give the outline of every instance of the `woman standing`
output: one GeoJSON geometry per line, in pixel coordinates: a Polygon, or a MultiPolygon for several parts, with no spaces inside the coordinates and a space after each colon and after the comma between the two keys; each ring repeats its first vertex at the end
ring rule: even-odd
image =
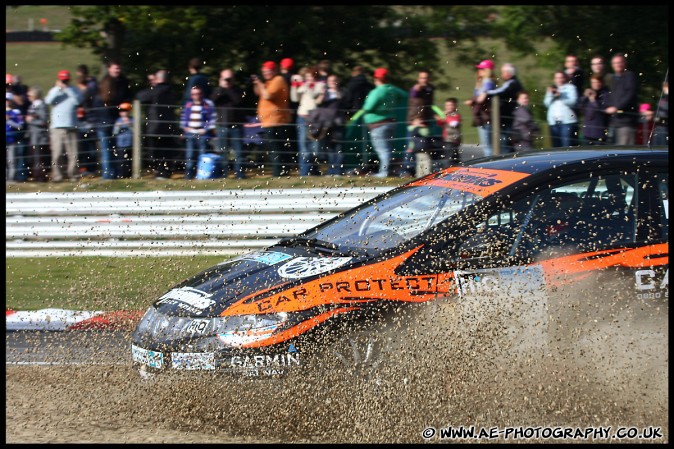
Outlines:
{"type": "Polygon", "coordinates": [[[325,92],[325,82],[316,80],[319,73],[317,67],[310,67],[305,69],[303,79],[296,75],[291,80],[290,100],[298,103],[296,125],[297,123],[298,144],[299,176],[307,176],[310,174],[318,174],[318,166],[317,162],[318,152],[318,142],[312,139],[308,139],[308,126],[307,119],[311,111],[317,107],[317,98],[325,92]]]}
{"type": "Polygon", "coordinates": [[[553,78],[554,84],[547,89],[544,99],[544,104],[548,108],[547,119],[552,140],[552,147],[566,147],[577,144],[577,140],[578,118],[573,108],[577,105],[577,92],[575,86],[569,82],[568,77],[564,71],[556,71],[553,78]]]}
{"type": "Polygon", "coordinates": [[[492,153],[491,136],[492,132],[491,119],[491,106],[488,100],[478,101],[480,95],[490,89],[494,89],[496,85],[493,75],[494,63],[490,60],[482,60],[476,67],[476,82],[472,98],[463,103],[471,107],[473,122],[473,126],[477,127],[479,141],[479,145],[484,149],[484,155],[489,157],[492,153]]]}

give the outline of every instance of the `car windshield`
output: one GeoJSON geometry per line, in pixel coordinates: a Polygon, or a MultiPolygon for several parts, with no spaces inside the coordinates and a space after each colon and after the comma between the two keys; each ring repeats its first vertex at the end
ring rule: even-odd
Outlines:
{"type": "Polygon", "coordinates": [[[460,211],[508,185],[525,178],[528,174],[524,173],[475,167],[451,167],[431,176],[414,181],[402,189],[393,191],[379,197],[374,201],[347,213],[341,218],[328,222],[306,233],[301,237],[336,245],[340,251],[355,250],[384,250],[404,244],[424,231],[456,214],[460,211]]]}
{"type": "Polygon", "coordinates": [[[425,230],[455,214],[464,208],[482,199],[479,195],[454,189],[432,185],[417,185],[384,195],[379,200],[361,207],[336,220],[325,224],[304,236],[335,244],[342,249],[375,249],[382,250],[397,246],[415,237],[425,230]]]}

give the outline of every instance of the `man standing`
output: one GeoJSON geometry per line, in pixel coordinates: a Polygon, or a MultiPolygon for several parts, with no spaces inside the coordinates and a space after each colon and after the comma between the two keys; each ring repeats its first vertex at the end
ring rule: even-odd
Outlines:
{"type": "Polygon", "coordinates": [[[198,86],[192,87],[191,100],[185,103],[181,116],[180,122],[186,144],[185,165],[185,179],[195,179],[197,168],[197,163],[200,156],[205,153],[208,147],[208,139],[212,137],[215,126],[215,107],[213,103],[210,99],[204,97],[203,90],[198,86]]]}
{"type": "Polygon", "coordinates": [[[122,177],[123,155],[116,151],[113,144],[112,130],[119,115],[119,105],[125,102],[131,102],[132,98],[130,81],[122,72],[122,65],[116,61],[108,61],[107,66],[107,73],[103,76],[98,85],[98,93],[92,103],[91,120],[95,127],[100,147],[100,162],[102,179],[115,179],[122,177]]]}
{"type": "Polygon", "coordinates": [[[613,139],[613,143],[620,145],[633,145],[635,142],[635,134],[639,116],[638,111],[638,83],[636,75],[631,71],[627,70],[627,63],[624,54],[616,53],[611,60],[611,65],[614,72],[612,82],[607,101],[608,106],[605,111],[610,117],[609,124],[609,134],[613,139]]]}
{"type": "Polygon", "coordinates": [[[490,101],[493,96],[499,96],[499,103],[500,129],[501,153],[510,153],[514,151],[511,140],[512,127],[514,116],[514,110],[517,105],[517,95],[524,89],[516,75],[517,71],[515,65],[508,63],[501,65],[501,77],[503,84],[493,89],[485,91],[478,99],[479,102],[490,101]]]}
{"type": "Polygon", "coordinates": [[[243,91],[235,85],[234,74],[233,70],[229,69],[223,69],[220,74],[218,85],[215,89],[211,98],[216,108],[216,122],[217,148],[224,153],[225,159],[229,148],[233,150],[235,159],[233,169],[235,175],[237,179],[244,179],[245,175],[243,171],[244,158],[243,151],[243,125],[245,122],[245,118],[242,107],[243,91]]]}
{"type": "Polygon", "coordinates": [[[79,90],[70,85],[70,73],[64,69],[58,72],[57,80],[54,87],[50,89],[45,99],[45,103],[51,106],[50,117],[50,142],[52,158],[51,163],[51,181],[59,182],[63,180],[63,172],[60,160],[63,152],[67,155],[67,176],[72,181],[76,181],[77,169],[77,158],[78,154],[77,143],[78,134],[77,125],[77,109],[82,100],[79,90]]]}
{"type": "Polygon", "coordinates": [[[139,92],[136,97],[142,104],[147,105],[147,118],[145,131],[147,148],[150,152],[151,166],[155,171],[156,179],[168,179],[174,169],[175,139],[177,129],[175,107],[177,96],[169,83],[169,76],[167,70],[158,70],[154,76],[154,85],[139,92]]]}
{"type": "Polygon", "coordinates": [[[251,78],[253,83],[254,93],[258,96],[257,115],[263,129],[266,149],[273,176],[277,177],[289,172],[283,152],[289,152],[289,126],[291,122],[289,87],[284,78],[279,73],[275,62],[267,61],[262,64],[261,72],[263,80],[260,80],[255,74],[251,78]]]}
{"type": "Polygon", "coordinates": [[[192,88],[196,86],[200,87],[201,91],[203,92],[204,98],[210,98],[211,92],[211,86],[210,88],[208,77],[201,72],[202,61],[198,58],[195,57],[190,59],[188,63],[188,67],[189,77],[188,75],[186,86],[182,100],[183,104],[191,100],[192,88]]]}
{"type": "Polygon", "coordinates": [[[366,98],[362,109],[364,113],[363,120],[369,129],[372,145],[379,159],[379,171],[374,176],[382,178],[389,176],[389,167],[393,150],[393,138],[400,114],[400,110],[404,109],[409,95],[403,90],[389,83],[389,74],[387,68],[377,68],[374,72],[375,87],[366,98]]]}

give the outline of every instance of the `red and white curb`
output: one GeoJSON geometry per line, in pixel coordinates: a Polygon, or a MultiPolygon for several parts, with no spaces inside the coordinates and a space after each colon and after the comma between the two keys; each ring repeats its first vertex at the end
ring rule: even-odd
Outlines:
{"type": "Polygon", "coordinates": [[[16,331],[20,330],[43,331],[90,330],[118,330],[133,329],[142,316],[143,311],[115,311],[111,312],[97,311],[81,311],[50,308],[33,311],[22,311],[6,310],[6,331],[16,331]]]}

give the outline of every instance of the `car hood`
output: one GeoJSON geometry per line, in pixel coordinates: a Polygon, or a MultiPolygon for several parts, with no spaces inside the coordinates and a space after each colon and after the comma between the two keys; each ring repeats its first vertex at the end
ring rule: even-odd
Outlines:
{"type": "Polygon", "coordinates": [[[222,315],[229,307],[244,298],[281,291],[326,274],[348,269],[356,264],[365,262],[373,256],[331,255],[317,252],[309,248],[291,248],[277,246],[243,255],[216,265],[184,281],[167,292],[154,302],[154,306],[159,312],[169,315],[200,317],[210,317],[222,315]]]}

